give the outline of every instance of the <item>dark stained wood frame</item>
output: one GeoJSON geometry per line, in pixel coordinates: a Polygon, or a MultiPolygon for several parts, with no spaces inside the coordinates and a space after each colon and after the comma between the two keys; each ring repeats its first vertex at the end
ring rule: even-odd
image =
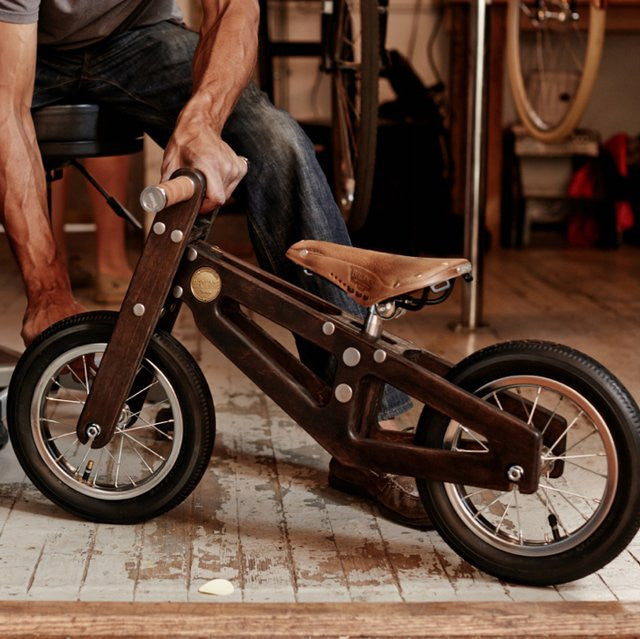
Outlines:
{"type": "Polygon", "coordinates": [[[141,603],[16,601],[0,603],[0,632],[3,639],[49,638],[160,637],[368,637],[477,638],[510,639],[517,636],[523,639],[545,639],[550,637],[631,639],[640,636],[640,604],[613,602],[534,602],[353,603],[271,604],[203,603],[141,603]]]}
{"type": "Polygon", "coordinates": [[[509,491],[508,468],[518,465],[525,471],[519,487],[522,493],[535,492],[538,484],[542,438],[537,429],[450,383],[443,376],[448,369],[442,360],[410,343],[385,333],[376,340],[362,331],[363,322],[307,292],[192,237],[191,232],[202,201],[204,183],[195,173],[196,193],[189,201],[168,208],[155,219],[167,229],[149,236],[77,427],[79,440],[88,441],[86,429],[91,423],[100,425],[100,433],[91,444],[96,449],[109,442],[125,400],[132,387],[140,361],[165,307],[175,316],[173,286],[181,287],[180,301],[189,305],[199,330],[208,339],[329,452],[343,462],[392,473],[509,491]],[[385,381],[438,412],[464,424],[486,437],[489,452],[481,455],[415,446],[409,437],[382,440],[377,424],[378,401],[385,381]],[[267,333],[243,309],[258,313],[335,356],[337,364],[334,380],[328,385],[267,333]],[[221,280],[221,293],[210,302],[198,301],[191,288],[195,271],[205,268],[215,271],[221,280]],[[354,391],[350,402],[337,401],[333,389],[339,384],[346,384],[354,391]],[[353,367],[344,363],[342,355],[349,347],[358,349],[361,361],[353,367]],[[328,335],[322,329],[327,320],[332,323],[334,331],[328,335]],[[374,358],[375,351],[382,351],[386,357],[379,364],[374,358]],[[180,239],[171,240],[171,233],[180,230],[180,239]],[[191,255],[181,259],[189,242],[191,255]],[[143,304],[144,314],[134,312],[143,304]]]}

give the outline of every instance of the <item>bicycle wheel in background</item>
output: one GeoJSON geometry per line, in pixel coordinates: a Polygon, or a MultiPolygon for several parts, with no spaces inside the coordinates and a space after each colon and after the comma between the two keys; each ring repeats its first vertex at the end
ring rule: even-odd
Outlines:
{"type": "Polygon", "coordinates": [[[594,1],[590,3],[580,4],[563,0],[509,0],[507,15],[507,64],[512,93],[517,111],[527,131],[534,137],[546,143],[558,142],[570,135],[578,124],[585,110],[595,82],[601,57],[604,38],[606,13],[603,2],[594,1]]]}
{"type": "Polygon", "coordinates": [[[332,154],[334,193],[339,206],[350,230],[355,231],[361,228],[366,219],[370,205],[375,165],[375,154],[378,119],[378,81],[380,65],[380,42],[378,2],[374,0],[334,0],[330,37],[331,47],[330,73],[332,80],[332,154]]]}

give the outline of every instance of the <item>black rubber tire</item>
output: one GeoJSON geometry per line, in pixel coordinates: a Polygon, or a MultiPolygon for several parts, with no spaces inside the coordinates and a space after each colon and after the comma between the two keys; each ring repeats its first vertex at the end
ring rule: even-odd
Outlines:
{"type": "MultiPolygon", "coordinates": [[[[557,584],[578,579],[594,572],[615,558],[630,542],[640,527],[640,415],[637,404],[618,380],[596,361],[573,349],[552,343],[531,341],[518,341],[495,345],[480,351],[463,360],[451,370],[448,379],[465,389],[474,393],[484,385],[514,375],[541,376],[568,386],[593,405],[602,417],[612,438],[618,465],[618,478],[610,508],[597,527],[576,546],[554,553],[555,541],[549,542],[545,556],[523,556],[514,552],[507,552],[490,544],[468,526],[454,508],[442,482],[417,480],[418,488],[425,507],[437,530],[452,549],[476,567],[505,581],[538,586],[557,584]]],[[[425,407],[420,419],[415,440],[418,445],[442,449],[446,430],[450,423],[449,419],[425,407]]]]}
{"type": "Polygon", "coordinates": [[[358,231],[365,223],[370,207],[375,167],[378,118],[380,55],[380,25],[377,0],[357,0],[355,9],[359,14],[357,18],[362,28],[356,43],[359,48],[360,66],[358,74],[359,81],[355,81],[353,74],[340,72],[340,59],[347,59],[355,53],[340,35],[350,22],[353,0],[336,0],[333,15],[331,40],[334,44],[332,78],[332,158],[335,196],[350,231],[358,231]],[[358,112],[346,114],[340,103],[339,95],[350,95],[354,101],[357,92],[358,112]],[[351,177],[355,182],[352,202],[345,201],[343,184],[351,177]],[[352,172],[345,169],[345,154],[349,155],[352,172]]]}
{"type": "Polygon", "coordinates": [[[112,500],[91,497],[76,490],[56,477],[38,451],[30,424],[32,399],[39,380],[46,369],[55,359],[75,347],[97,343],[107,343],[112,333],[118,313],[100,311],[75,316],[58,323],[43,333],[24,353],[15,369],[9,389],[7,418],[11,441],[17,458],[29,478],[44,495],[63,509],[81,518],[98,522],[117,524],[130,524],[147,520],[171,509],[183,501],[195,488],[205,471],[212,452],[215,435],[215,415],[211,395],[204,376],[190,354],[169,334],[158,332],[153,335],[144,358],[151,362],[164,374],[176,391],[183,422],[183,439],[173,466],[163,479],[147,491],[132,498],[112,500]]]}

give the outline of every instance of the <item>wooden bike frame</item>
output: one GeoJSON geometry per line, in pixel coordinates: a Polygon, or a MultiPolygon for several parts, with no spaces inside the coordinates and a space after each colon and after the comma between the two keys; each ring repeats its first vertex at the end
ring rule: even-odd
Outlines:
{"type": "Polygon", "coordinates": [[[523,470],[519,490],[530,494],[537,489],[543,439],[535,423],[531,426],[444,379],[450,365],[427,351],[385,332],[376,338],[362,331],[364,322],[311,294],[205,243],[201,237],[207,224],[194,224],[202,199],[203,182],[193,173],[198,186],[191,200],[169,207],[157,215],[77,427],[80,442],[92,441],[92,448],[102,447],[111,439],[122,407],[134,384],[144,390],[144,382],[135,376],[155,327],[170,330],[181,303],[190,307],[200,332],[330,453],[343,462],[379,471],[503,490],[513,487],[507,475],[514,466],[523,470]],[[386,437],[377,424],[378,403],[385,383],[393,385],[427,406],[484,436],[488,452],[471,455],[467,452],[414,446],[411,435],[386,437]],[[335,378],[324,381],[251,319],[254,312],[272,321],[336,357],[335,378]]]}

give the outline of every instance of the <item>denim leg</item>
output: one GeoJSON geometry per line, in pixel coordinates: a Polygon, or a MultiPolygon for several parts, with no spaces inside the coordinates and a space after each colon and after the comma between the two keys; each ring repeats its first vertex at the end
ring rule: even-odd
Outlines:
{"type": "MultiPolygon", "coordinates": [[[[312,144],[297,122],[286,112],[274,107],[263,92],[252,84],[245,89],[223,131],[223,137],[236,152],[247,157],[250,163],[250,170],[235,194],[248,211],[248,223],[255,252],[261,266],[281,277],[304,288],[356,316],[364,317],[366,311],[336,286],[321,277],[309,277],[297,266],[285,257],[285,251],[299,239],[315,239],[350,245],[350,237],[322,170],[318,164],[312,144]]],[[[406,395],[387,385],[384,394],[379,419],[388,419],[404,412],[412,406],[406,395]]],[[[308,352],[303,344],[297,343],[304,360],[315,359],[312,366],[316,370],[327,366],[326,356],[315,349],[308,352]]]]}
{"type": "MultiPolygon", "coordinates": [[[[237,153],[250,159],[250,170],[235,194],[247,209],[249,230],[256,255],[262,268],[319,296],[354,315],[363,316],[365,311],[338,288],[320,277],[309,277],[284,256],[288,247],[300,239],[317,239],[350,245],[348,233],[309,139],[289,114],[276,108],[256,86],[251,84],[243,92],[223,130],[223,137],[237,153]]],[[[74,60],[82,60],[76,91],[77,97],[109,104],[127,117],[136,119],[155,140],[164,146],[171,135],[177,116],[191,94],[191,62],[198,35],[170,22],[128,32],[73,54],[74,60]]],[[[388,387],[384,395],[380,418],[389,418],[408,410],[410,403],[406,395],[388,387]]],[[[327,366],[328,354],[307,344],[299,345],[304,362],[318,372],[327,366]]]]}

